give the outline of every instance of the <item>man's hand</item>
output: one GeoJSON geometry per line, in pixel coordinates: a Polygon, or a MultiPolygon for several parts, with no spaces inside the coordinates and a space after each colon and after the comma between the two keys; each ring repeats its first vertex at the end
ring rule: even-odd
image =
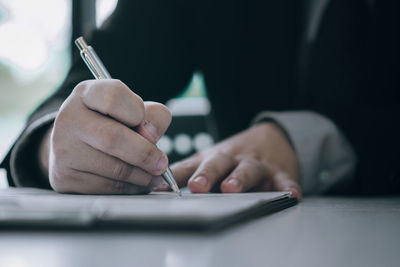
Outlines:
{"type": "Polygon", "coordinates": [[[48,167],[49,180],[53,189],[59,192],[70,192],[94,194],[114,194],[147,192],[162,180],[160,176],[166,169],[168,165],[167,156],[154,145],[167,129],[171,121],[171,114],[165,106],[152,102],[144,102],[125,85],[117,80],[104,80],[96,81],[92,80],[83,82],[76,86],[72,93],[66,100],[61,107],[52,129],[42,143],[40,153],[42,169],[46,172],[48,167]]]}
{"type": "Polygon", "coordinates": [[[236,193],[248,191],[289,191],[297,198],[301,199],[301,190],[299,184],[299,168],[295,153],[282,130],[274,123],[265,122],[255,126],[224,141],[211,148],[198,153],[191,157],[180,162],[173,164],[171,168],[180,185],[188,184],[188,186],[192,192],[203,193],[218,189],[224,193],[236,193]]]}

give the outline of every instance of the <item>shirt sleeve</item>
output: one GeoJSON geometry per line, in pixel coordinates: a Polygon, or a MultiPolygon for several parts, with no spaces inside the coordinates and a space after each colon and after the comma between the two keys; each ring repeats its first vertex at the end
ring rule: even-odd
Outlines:
{"type": "Polygon", "coordinates": [[[349,190],[354,176],[357,161],[357,157],[352,146],[337,126],[331,120],[324,116],[311,111],[270,112],[266,111],[257,115],[253,121],[254,124],[264,121],[273,121],[283,129],[286,134],[296,153],[300,168],[301,182],[301,187],[305,195],[320,194],[331,192],[345,192],[349,190]]]}

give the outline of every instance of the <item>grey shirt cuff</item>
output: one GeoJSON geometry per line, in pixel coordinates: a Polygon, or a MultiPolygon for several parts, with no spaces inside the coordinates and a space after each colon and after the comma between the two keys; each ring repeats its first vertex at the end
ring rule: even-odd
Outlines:
{"type": "Polygon", "coordinates": [[[54,121],[57,114],[57,112],[51,112],[37,119],[28,126],[17,140],[11,152],[9,164],[10,172],[13,181],[16,186],[25,187],[31,187],[50,188],[49,182],[47,177],[43,177],[39,164],[39,146],[44,134],[54,121]]]}
{"type": "Polygon", "coordinates": [[[351,145],[335,124],[331,120],[324,116],[315,112],[307,111],[271,112],[266,111],[257,115],[252,123],[256,124],[266,120],[272,121],[279,125],[285,132],[296,153],[300,168],[301,182],[301,186],[302,190],[305,195],[333,192],[342,193],[347,191],[350,187],[356,167],[357,157],[351,145]]]}

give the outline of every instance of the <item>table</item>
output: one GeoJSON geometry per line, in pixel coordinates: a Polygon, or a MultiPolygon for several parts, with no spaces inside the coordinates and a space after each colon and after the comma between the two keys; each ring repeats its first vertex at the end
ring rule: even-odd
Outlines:
{"type": "Polygon", "coordinates": [[[134,231],[43,231],[39,232],[29,231],[0,231],[0,266],[22,267],[27,266],[55,267],[74,266],[186,266],[200,267],[243,266],[249,267],[256,266],[321,266],[325,267],[336,266],[400,266],[400,197],[371,198],[315,197],[306,199],[298,205],[274,214],[214,233],[134,231]]]}

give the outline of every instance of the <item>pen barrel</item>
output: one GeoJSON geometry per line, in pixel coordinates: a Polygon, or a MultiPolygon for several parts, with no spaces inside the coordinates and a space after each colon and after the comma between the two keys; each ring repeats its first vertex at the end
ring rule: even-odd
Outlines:
{"type": "Polygon", "coordinates": [[[75,40],[75,43],[79,50],[82,58],[85,63],[96,79],[109,79],[112,77],[111,76],[94,50],[90,45],[89,47],[83,38],[84,37],[80,37],[75,40]]]}
{"type": "Polygon", "coordinates": [[[109,79],[112,77],[111,76],[104,66],[102,62],[94,50],[91,46],[87,46],[87,48],[80,51],[80,54],[82,58],[96,79],[109,79]]]}

